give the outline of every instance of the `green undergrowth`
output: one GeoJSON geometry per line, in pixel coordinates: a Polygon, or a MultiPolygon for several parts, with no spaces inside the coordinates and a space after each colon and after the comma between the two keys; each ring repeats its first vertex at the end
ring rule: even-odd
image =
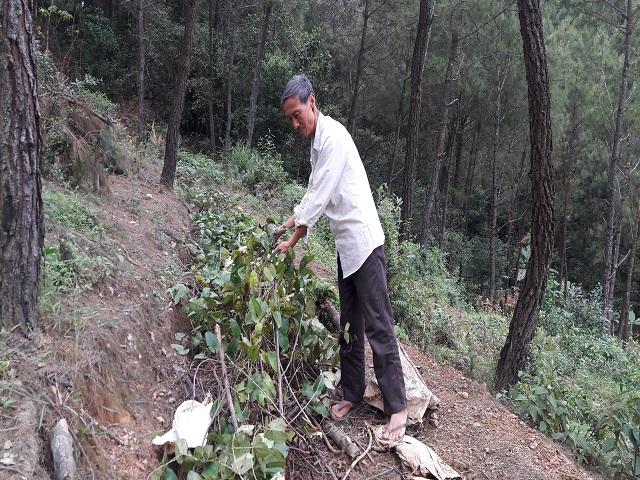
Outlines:
{"type": "Polygon", "coordinates": [[[558,282],[552,277],[549,281],[538,329],[533,345],[531,369],[521,375],[520,382],[511,390],[510,395],[520,412],[541,430],[567,446],[581,462],[596,466],[613,479],[631,479],[640,476],[640,351],[633,341],[623,347],[618,339],[602,333],[599,327],[602,309],[597,291],[586,293],[578,286],[571,287],[565,300],[558,282]]]}
{"type": "Polygon", "coordinates": [[[191,356],[199,365],[211,365],[220,380],[223,375],[219,358],[221,346],[215,332],[219,327],[235,415],[238,426],[234,426],[231,411],[222,393],[221,382],[206,387],[219,390],[214,396],[213,423],[205,447],[189,449],[179,441],[173,459],[165,458],[163,466],[156,471],[155,478],[177,478],[174,470],[186,473],[188,478],[221,479],[241,478],[264,479],[283,478],[289,442],[296,438],[302,441],[315,429],[312,417],[328,415],[327,389],[336,380],[332,371],[337,362],[337,341],[314,314],[317,292],[323,290],[309,267],[311,256],[304,256],[296,267],[294,251],[285,254],[273,254],[275,223],[271,220],[261,227],[253,217],[229,207],[227,196],[219,193],[202,194],[193,200],[198,207],[192,218],[199,242],[190,246],[195,259],[192,269],[195,285],[176,284],[169,292],[175,302],[182,304],[193,326],[192,331],[178,334],[173,346],[178,353],[191,356]]]}
{"type": "Polygon", "coordinates": [[[47,230],[46,241],[43,253],[43,264],[38,304],[40,313],[57,313],[63,299],[90,289],[103,278],[116,274],[119,264],[123,263],[123,258],[115,252],[111,252],[111,245],[106,237],[107,227],[101,223],[91,209],[83,200],[80,194],[67,192],[58,186],[51,183],[43,193],[43,203],[45,215],[45,226],[47,230]]]}

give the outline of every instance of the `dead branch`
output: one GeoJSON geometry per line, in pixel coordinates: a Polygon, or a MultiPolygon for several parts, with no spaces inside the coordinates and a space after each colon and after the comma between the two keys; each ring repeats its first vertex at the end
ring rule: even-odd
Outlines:
{"type": "Polygon", "coordinates": [[[341,480],[346,480],[348,476],[354,467],[367,455],[370,450],[372,446],[373,434],[372,436],[371,429],[367,423],[367,430],[369,438],[368,446],[360,456],[353,461],[345,474],[341,480]]]}
{"type": "Polygon", "coordinates": [[[223,379],[227,402],[230,412],[231,419],[235,430],[238,431],[238,424],[232,397],[231,394],[228,378],[226,367],[224,351],[224,347],[223,347],[219,324],[216,324],[215,329],[215,333],[217,338],[218,344],[218,350],[222,371],[223,379]]]}
{"type": "Polygon", "coordinates": [[[328,431],[325,432],[328,437],[337,445],[341,448],[342,452],[348,455],[352,459],[356,457],[358,453],[358,448],[357,446],[348,435],[347,435],[333,423],[329,422],[328,431]]]}

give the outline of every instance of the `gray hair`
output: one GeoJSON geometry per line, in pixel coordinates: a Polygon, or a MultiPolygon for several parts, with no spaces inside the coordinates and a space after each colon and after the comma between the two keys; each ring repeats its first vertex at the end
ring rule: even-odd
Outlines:
{"type": "Polygon", "coordinates": [[[292,76],[287,84],[283,92],[281,99],[281,104],[289,97],[297,96],[301,102],[306,103],[310,95],[315,93],[314,92],[312,85],[308,78],[303,74],[292,76]]]}

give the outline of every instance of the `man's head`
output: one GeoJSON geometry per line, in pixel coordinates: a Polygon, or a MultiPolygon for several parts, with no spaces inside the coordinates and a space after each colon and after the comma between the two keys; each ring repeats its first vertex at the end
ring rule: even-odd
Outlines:
{"type": "Polygon", "coordinates": [[[287,84],[282,95],[281,99],[285,115],[294,129],[302,136],[308,138],[314,138],[318,115],[315,96],[312,85],[308,78],[304,75],[295,75],[287,84]]]}

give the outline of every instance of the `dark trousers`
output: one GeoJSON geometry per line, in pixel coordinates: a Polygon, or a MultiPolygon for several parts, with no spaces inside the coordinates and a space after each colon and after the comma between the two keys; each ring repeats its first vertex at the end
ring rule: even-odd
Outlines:
{"type": "Polygon", "coordinates": [[[341,380],[344,400],[355,402],[361,401],[365,390],[365,333],[373,353],[374,371],[383,396],[385,413],[389,415],[405,409],[406,404],[405,387],[397,343],[393,328],[393,320],[390,302],[388,297],[384,249],[381,245],[371,253],[360,269],[345,279],[343,275],[341,264],[338,256],[338,280],[341,314],[341,327],[343,331],[348,322],[349,343],[340,335],[341,380]]]}

